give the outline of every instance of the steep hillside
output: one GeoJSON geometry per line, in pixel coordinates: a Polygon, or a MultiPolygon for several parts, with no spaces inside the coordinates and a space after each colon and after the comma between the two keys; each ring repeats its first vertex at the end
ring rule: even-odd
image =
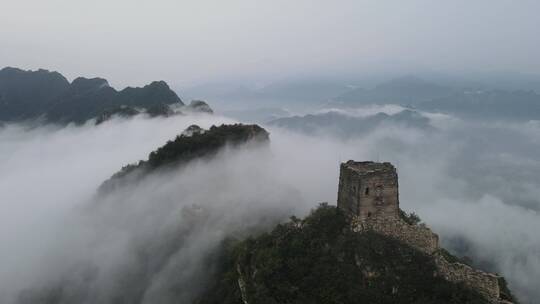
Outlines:
{"type": "Polygon", "coordinates": [[[464,263],[439,246],[439,238],[413,214],[409,215],[399,209],[398,180],[396,168],[389,163],[357,162],[351,160],[341,164],[338,193],[337,208],[323,204],[302,221],[294,217],[287,223],[279,225],[272,231],[231,245],[223,256],[220,274],[200,299],[200,303],[403,303],[484,303],[499,304],[516,302],[502,277],[476,269],[464,263]]]}
{"type": "MultiPolygon", "coordinates": [[[[197,304],[286,303],[408,303],[492,303],[477,291],[467,288],[463,283],[453,283],[438,275],[436,261],[429,255],[393,238],[374,232],[356,232],[351,229],[350,218],[338,208],[323,204],[304,219],[292,218],[289,222],[279,225],[270,232],[239,242],[229,242],[222,256],[220,271],[197,304]]],[[[507,293],[506,298],[513,299],[502,280],[501,285],[507,293]]]]}
{"type": "Polygon", "coordinates": [[[108,82],[104,79],[100,78],[93,78],[91,79],[80,77],[73,80],[67,91],[57,98],[51,106],[46,110],[45,115],[48,120],[56,122],[64,121],[69,122],[73,121],[78,122],[83,122],[88,119],[99,115],[103,110],[108,108],[115,104],[115,100],[117,93],[115,89],[109,86],[108,82]]]}
{"type": "Polygon", "coordinates": [[[0,70],[0,120],[13,120],[34,118],[44,114],[60,96],[69,90],[70,84],[66,78],[57,72],[50,72],[42,69],[33,72],[7,67],[0,70]]]}

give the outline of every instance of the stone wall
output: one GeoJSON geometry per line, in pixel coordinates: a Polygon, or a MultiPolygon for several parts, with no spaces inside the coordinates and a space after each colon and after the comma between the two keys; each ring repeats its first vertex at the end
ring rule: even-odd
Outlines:
{"type": "Polygon", "coordinates": [[[372,217],[365,219],[358,218],[353,219],[353,229],[356,231],[365,231],[370,230],[399,240],[427,254],[432,254],[439,249],[439,237],[427,227],[423,225],[411,225],[397,217],[372,217]]]}
{"type": "Polygon", "coordinates": [[[475,290],[494,303],[500,303],[499,297],[500,299],[499,277],[493,274],[481,271],[464,264],[455,262],[453,263],[448,262],[441,254],[435,254],[435,261],[439,271],[439,274],[449,281],[462,283],[475,290]]]}
{"type": "Polygon", "coordinates": [[[352,219],[352,227],[355,232],[373,231],[378,233],[398,240],[429,255],[433,256],[438,270],[438,274],[450,282],[461,283],[478,292],[488,299],[491,303],[510,303],[500,300],[499,277],[496,275],[478,270],[462,263],[447,261],[445,257],[440,253],[439,240],[438,235],[432,232],[429,228],[424,225],[412,225],[407,223],[398,217],[372,217],[365,220],[355,215],[352,219]]]}

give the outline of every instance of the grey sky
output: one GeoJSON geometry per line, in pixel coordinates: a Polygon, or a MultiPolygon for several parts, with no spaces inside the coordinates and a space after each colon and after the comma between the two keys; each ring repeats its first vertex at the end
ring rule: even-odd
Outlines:
{"type": "Polygon", "coordinates": [[[423,0],[395,1],[289,1],[238,1],[108,0],[81,1],[75,0],[0,0],[0,66],[15,66],[27,69],[45,68],[59,71],[71,79],[77,75],[106,77],[114,86],[139,85],[155,79],[163,79],[178,87],[208,81],[239,79],[270,79],[293,75],[337,75],[347,73],[367,73],[375,71],[410,71],[430,69],[440,71],[471,71],[513,70],[540,74],[540,0],[465,0],[445,1],[423,0]]]}

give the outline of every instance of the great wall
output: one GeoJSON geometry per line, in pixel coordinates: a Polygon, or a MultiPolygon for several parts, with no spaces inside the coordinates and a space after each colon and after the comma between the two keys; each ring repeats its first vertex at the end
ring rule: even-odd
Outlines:
{"type": "Polygon", "coordinates": [[[358,232],[371,231],[396,239],[433,257],[437,268],[437,275],[442,277],[451,282],[461,283],[481,294],[492,303],[505,304],[512,303],[501,298],[500,277],[494,274],[475,269],[461,262],[448,261],[439,245],[438,235],[432,232],[428,227],[423,224],[410,223],[405,220],[399,207],[399,192],[397,171],[391,163],[357,162],[351,160],[341,164],[338,194],[338,207],[346,212],[352,219],[352,229],[358,232]]]}

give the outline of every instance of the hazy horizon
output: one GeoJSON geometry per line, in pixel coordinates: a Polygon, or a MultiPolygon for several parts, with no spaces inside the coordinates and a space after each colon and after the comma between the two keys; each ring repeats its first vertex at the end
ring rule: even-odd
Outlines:
{"type": "Polygon", "coordinates": [[[537,1],[456,1],[446,3],[418,0],[402,3],[357,1],[323,2],[301,1],[275,1],[269,2],[235,1],[224,3],[205,1],[170,1],[166,0],[133,2],[122,0],[111,2],[101,0],[85,3],[62,0],[48,1],[4,2],[0,14],[0,66],[12,66],[34,70],[40,68],[59,71],[70,80],[79,76],[107,78],[113,87],[140,86],[153,80],[165,80],[177,89],[210,82],[250,80],[254,83],[266,83],[288,78],[317,77],[342,77],[347,75],[440,73],[487,73],[495,71],[515,71],[527,74],[540,74],[540,42],[536,30],[540,25],[540,19],[535,16],[540,7],[537,1]]]}

